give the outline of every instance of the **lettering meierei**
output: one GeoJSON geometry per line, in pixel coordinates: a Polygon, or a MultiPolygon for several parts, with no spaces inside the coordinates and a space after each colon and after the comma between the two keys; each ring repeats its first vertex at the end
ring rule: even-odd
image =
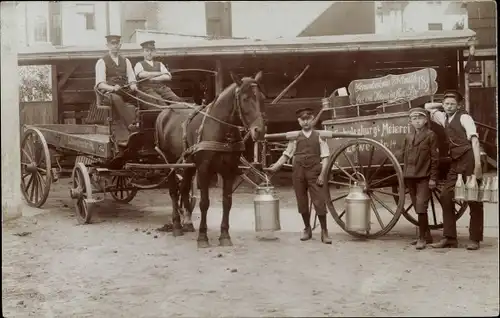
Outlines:
{"type": "Polygon", "coordinates": [[[348,87],[351,104],[359,104],[401,99],[410,100],[420,97],[436,94],[437,88],[437,81],[436,83],[437,74],[436,70],[431,68],[425,68],[414,72],[398,75],[389,75],[378,78],[353,80],[348,87]]]}

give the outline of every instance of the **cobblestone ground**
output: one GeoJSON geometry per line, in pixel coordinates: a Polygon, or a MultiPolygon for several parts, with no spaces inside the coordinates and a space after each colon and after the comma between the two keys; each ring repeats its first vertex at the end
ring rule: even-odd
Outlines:
{"type": "MultiPolygon", "coordinates": [[[[282,230],[277,241],[263,242],[255,238],[252,201],[253,193],[240,187],[234,197],[231,219],[231,231],[234,247],[217,247],[221,210],[220,189],[212,189],[209,216],[209,236],[213,247],[201,250],[196,247],[196,232],[175,238],[169,234],[154,231],[169,219],[170,203],[167,191],[142,192],[127,206],[108,201],[99,205],[94,224],[77,226],[67,188],[70,180],[64,179],[53,185],[51,195],[43,210],[26,208],[26,216],[3,225],[2,237],[2,298],[4,317],[156,317],[319,316],[490,316],[499,314],[498,257],[498,205],[486,205],[486,237],[481,250],[472,252],[464,249],[415,251],[408,243],[415,233],[415,227],[402,218],[391,232],[382,238],[366,241],[354,240],[329,218],[329,225],[333,242],[331,246],[320,244],[318,229],[312,241],[300,242],[301,221],[294,206],[294,197],[290,188],[280,188],[282,230]]],[[[459,221],[460,244],[466,244],[468,218],[468,214],[459,221]]],[[[196,228],[200,214],[197,208],[194,214],[196,228]]],[[[437,240],[441,231],[434,231],[433,235],[437,240]]]]}

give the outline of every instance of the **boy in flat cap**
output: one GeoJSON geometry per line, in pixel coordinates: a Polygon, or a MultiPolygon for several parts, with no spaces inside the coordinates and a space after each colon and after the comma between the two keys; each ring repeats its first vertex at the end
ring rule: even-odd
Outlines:
{"type": "Polygon", "coordinates": [[[428,223],[428,205],[431,194],[430,190],[435,188],[438,178],[439,152],[436,134],[429,128],[428,121],[428,112],[422,108],[419,107],[410,109],[409,113],[410,123],[414,130],[405,137],[402,156],[404,165],[403,170],[405,184],[409,191],[412,203],[418,216],[419,238],[414,242],[417,250],[425,249],[426,245],[433,243],[428,223]]]}
{"type": "Polygon", "coordinates": [[[269,171],[274,172],[278,171],[284,163],[293,157],[293,174],[292,178],[299,212],[302,216],[305,227],[301,239],[303,242],[312,238],[312,231],[310,223],[310,217],[308,193],[310,193],[311,199],[319,219],[321,227],[321,241],[326,244],[331,244],[332,241],[328,234],[326,217],[327,211],[322,187],[323,185],[323,178],[326,172],[327,164],[327,159],[329,156],[329,148],[325,140],[313,129],[312,125],[314,118],[312,108],[303,108],[296,112],[302,130],[297,139],[289,142],[287,148],[277,162],[268,168],[269,171]]]}
{"type": "Polygon", "coordinates": [[[135,131],[135,111],[134,100],[127,95],[121,87],[128,84],[131,91],[137,91],[136,78],[129,59],[122,57],[119,53],[121,46],[121,36],[117,35],[106,35],[107,43],[107,47],[109,51],[105,56],[98,60],[95,66],[96,78],[96,82],[95,87],[102,91],[110,92],[109,97],[113,107],[129,131],[135,131]]]}
{"type": "MultiPolygon", "coordinates": [[[[457,90],[449,90],[444,93],[444,97],[442,105],[444,111],[437,110],[441,105],[437,103],[426,103],[425,108],[430,111],[432,120],[445,128],[449,146],[449,155],[451,158],[451,165],[447,177],[445,185],[441,194],[441,202],[443,210],[443,234],[444,238],[439,242],[431,245],[436,248],[458,247],[457,237],[454,195],[454,188],[458,174],[462,174],[465,183],[465,178],[473,174],[480,180],[482,177],[482,170],[480,158],[480,148],[477,130],[474,121],[470,115],[459,107],[463,101],[462,95],[457,90]]],[[[470,250],[476,250],[480,248],[480,243],[483,239],[484,219],[483,202],[468,202],[470,209],[469,237],[470,241],[466,248],[470,250]]]]}
{"type": "MultiPolygon", "coordinates": [[[[165,82],[171,80],[172,76],[168,70],[162,62],[152,60],[156,51],[155,46],[155,41],[152,40],[141,43],[143,50],[144,60],[137,63],[134,68],[135,74],[141,81],[139,85],[141,90],[147,94],[155,97],[156,98],[146,97],[145,98],[148,102],[152,104],[165,106],[169,104],[160,100],[159,98],[172,101],[182,102],[184,100],[177,96],[169,87],[165,85],[165,82]]],[[[153,108],[151,105],[145,104],[145,108],[153,108]]]]}

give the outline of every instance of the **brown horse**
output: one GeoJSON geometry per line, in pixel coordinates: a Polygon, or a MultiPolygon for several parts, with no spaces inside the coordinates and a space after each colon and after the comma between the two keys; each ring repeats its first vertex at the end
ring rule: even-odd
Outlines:
{"type": "Polygon", "coordinates": [[[238,166],[241,154],[245,149],[241,136],[240,128],[245,128],[249,130],[254,141],[263,139],[265,132],[265,123],[263,117],[264,96],[260,90],[258,83],[262,76],[262,71],[253,78],[245,77],[241,79],[230,73],[234,82],[223,91],[212,103],[202,110],[195,111],[188,109],[180,109],[183,104],[174,104],[168,109],[163,110],[159,115],[156,122],[156,131],[157,145],[165,155],[168,162],[173,163],[181,161],[183,156],[186,162],[193,162],[197,168],[186,168],[182,174],[182,180],[179,188],[176,178],[175,173],[171,173],[168,179],[169,192],[172,200],[172,230],[174,236],[183,235],[183,228],[181,224],[180,210],[184,207],[184,230],[193,231],[189,194],[191,190],[193,178],[197,171],[197,180],[200,192],[200,204],[201,218],[198,239],[198,247],[209,247],[207,232],[207,214],[209,206],[209,186],[213,176],[217,173],[223,177],[223,213],[219,242],[221,246],[231,246],[232,242],[229,234],[229,216],[232,204],[232,188],[236,177],[240,174],[238,166]]]}

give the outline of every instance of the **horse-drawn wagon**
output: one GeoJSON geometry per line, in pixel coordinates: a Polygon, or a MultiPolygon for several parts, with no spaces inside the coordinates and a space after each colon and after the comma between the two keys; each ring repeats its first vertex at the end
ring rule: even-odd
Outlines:
{"type": "MultiPolygon", "coordinates": [[[[155,121],[161,110],[144,110],[139,107],[136,112],[139,131],[121,138],[117,136],[121,123],[113,118],[111,106],[94,104],[90,113],[104,110],[109,125],[95,124],[71,124],[25,125],[21,145],[21,169],[22,173],[21,186],[23,195],[29,205],[38,208],[42,206],[48,198],[52,182],[57,181],[59,177],[60,166],[59,162],[71,156],[76,160],[71,176],[72,185],[69,191],[71,198],[75,200],[76,216],[80,223],[90,223],[93,204],[103,199],[97,195],[109,193],[115,201],[125,203],[131,202],[139,190],[160,188],[164,186],[171,169],[192,167],[192,164],[169,164],[155,145],[155,121]]],[[[197,108],[186,103],[186,107],[197,108]]]]}
{"type": "MultiPolygon", "coordinates": [[[[431,68],[425,68],[414,72],[371,79],[353,81],[349,86],[350,96],[332,96],[323,99],[324,107],[317,116],[316,121],[326,112],[331,113],[333,117],[322,122],[323,134],[327,136],[329,145],[332,152],[328,160],[328,172],[324,180],[328,209],[336,222],[343,230],[356,237],[365,238],[375,238],[387,234],[397,223],[401,215],[414,225],[419,225],[405,186],[402,169],[401,149],[406,134],[410,132],[408,110],[413,107],[421,106],[428,101],[439,101],[440,95],[435,95],[437,90],[436,71],[431,68]],[[360,184],[369,199],[370,214],[366,231],[349,230],[346,220],[346,199],[353,183],[360,184]],[[357,134],[363,137],[353,137],[357,134]]],[[[430,229],[442,229],[440,193],[449,168],[448,145],[443,127],[429,121],[429,126],[438,135],[440,156],[439,167],[440,174],[437,187],[433,189],[430,201],[430,229]]],[[[264,144],[281,139],[293,139],[294,134],[289,132],[267,135],[264,144]]],[[[455,215],[457,220],[467,211],[467,203],[455,202],[455,215]]]]}
{"type": "MultiPolygon", "coordinates": [[[[429,79],[428,84],[433,85],[419,91],[400,91],[394,96],[377,95],[377,102],[368,100],[370,85],[357,85],[365,88],[358,99],[339,105],[333,95],[326,101],[328,105],[319,116],[325,129],[342,133],[358,133],[366,137],[343,140],[331,139],[330,144],[332,152],[328,177],[330,202],[328,206],[337,223],[345,229],[342,199],[346,196],[339,187],[347,187],[350,181],[361,175],[365,177],[372,200],[372,212],[380,229],[366,233],[349,232],[353,235],[372,238],[383,235],[392,229],[402,214],[413,223],[411,208],[405,198],[401,169],[394,153],[408,127],[406,111],[409,107],[434,98],[437,86],[431,82],[435,79],[441,88],[459,87],[465,91],[466,105],[468,109],[468,95],[467,74],[464,70],[463,52],[473,43],[474,31],[465,30],[418,34],[406,34],[393,37],[377,35],[365,35],[338,37],[323,37],[285,41],[223,41],[213,44],[207,43],[184,50],[179,50],[174,47],[158,48],[158,53],[171,59],[175,54],[179,61],[192,57],[189,61],[215,62],[215,68],[218,75],[212,83],[218,95],[222,92],[224,81],[222,61],[226,61],[229,69],[240,67],[239,73],[249,74],[261,69],[279,72],[293,65],[312,65],[297,92],[305,92],[280,103],[268,103],[264,108],[268,122],[268,132],[279,132],[280,120],[290,124],[289,114],[320,91],[330,91],[336,87],[342,87],[358,78],[376,78],[388,74],[402,74],[408,69],[424,69],[429,79]],[[437,69],[438,77],[431,80],[433,69],[437,69]],[[380,216],[380,210],[385,210],[387,216],[380,216]],[[390,208],[395,202],[398,207],[390,208]],[[324,81],[316,83],[315,78],[324,81]]],[[[166,161],[155,149],[151,131],[144,131],[121,146],[110,137],[110,128],[102,125],[84,125],[77,127],[59,128],[55,126],[28,127],[27,134],[35,136],[48,136],[49,141],[43,142],[43,153],[49,158],[47,147],[62,151],[61,142],[73,143],[73,148],[64,149],[63,153],[80,153],[100,162],[100,168],[95,164],[87,172],[79,162],[74,168],[73,179],[82,179],[84,186],[99,179],[93,175],[106,175],[110,177],[104,188],[99,185],[97,192],[110,191],[115,198],[120,198],[120,190],[127,191],[120,200],[126,201],[134,197],[136,189],[156,187],[166,176],[158,171],[166,161]],[[123,155],[114,158],[119,151],[128,152],[137,162],[124,162],[123,155]],[[54,139],[57,134],[62,141],[54,139]],[[96,142],[92,138],[102,140],[96,142]]],[[[152,124],[159,113],[144,111],[139,112],[142,127],[153,129],[152,124]]],[[[42,193],[41,199],[31,199],[31,191],[24,194],[32,205],[41,206],[46,198],[46,188],[41,187],[43,191],[33,190],[33,194],[42,193]]],[[[46,171],[58,162],[47,158],[48,164],[35,168],[25,163],[30,172],[46,171]]],[[[267,166],[270,141],[262,144],[262,166],[267,166]]],[[[276,87],[271,87],[277,77],[270,77],[261,84],[266,91],[277,91],[276,87]]],[[[413,89],[424,82],[406,83],[407,79],[396,85],[413,89]]],[[[72,196],[84,198],[85,190],[73,190],[72,196]]],[[[319,111],[322,103],[319,97],[312,106],[319,111]]],[[[457,208],[457,218],[462,215],[466,207],[457,208]]],[[[258,162],[259,150],[254,151],[254,163],[258,162]]],[[[443,225],[437,220],[430,227],[438,228],[443,225]]],[[[127,54],[140,54],[130,47],[127,54]]],[[[43,59],[55,59],[49,53],[43,59]]],[[[91,52],[96,59],[101,52],[91,52]]],[[[278,94],[275,100],[281,98],[283,94],[278,94]]],[[[446,167],[446,157],[441,164],[446,167]]],[[[178,167],[188,167],[181,163],[178,167]]],[[[355,96],[350,88],[351,97],[355,96]]]]}

